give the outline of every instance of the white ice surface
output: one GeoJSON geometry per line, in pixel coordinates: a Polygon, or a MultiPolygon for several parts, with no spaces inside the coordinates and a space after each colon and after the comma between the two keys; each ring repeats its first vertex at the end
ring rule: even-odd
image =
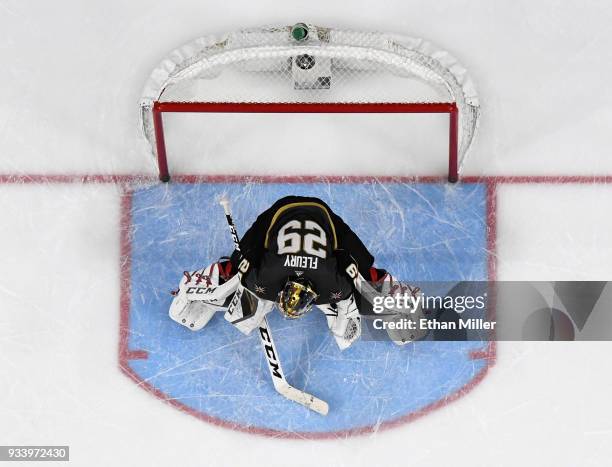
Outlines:
{"type": "MultiPolygon", "coordinates": [[[[409,425],[368,437],[329,441],[294,441],[266,439],[217,428],[181,413],[151,397],[120,373],[117,365],[119,218],[119,190],[113,185],[0,185],[0,259],[0,444],[71,444],[72,465],[219,465],[305,465],[608,466],[612,455],[610,343],[546,344],[500,343],[497,363],[486,378],[471,394],[409,425]]],[[[311,22],[360,29],[376,29],[426,37],[453,53],[471,72],[483,103],[482,129],[466,170],[467,174],[612,174],[608,137],[612,122],[611,6],[607,2],[509,1],[328,1],[311,0],[306,4],[265,0],[255,1],[100,2],[30,2],[0,0],[0,90],[0,174],[155,174],[155,167],[137,134],[137,103],[143,82],[160,57],[178,45],[200,35],[271,23],[311,22]]],[[[610,186],[499,186],[498,279],[609,279],[612,274],[610,238],[612,227],[604,212],[612,203],[610,186]]],[[[376,169],[379,159],[360,167],[365,175],[376,169]]],[[[273,174],[277,160],[263,160],[273,174]]]]}

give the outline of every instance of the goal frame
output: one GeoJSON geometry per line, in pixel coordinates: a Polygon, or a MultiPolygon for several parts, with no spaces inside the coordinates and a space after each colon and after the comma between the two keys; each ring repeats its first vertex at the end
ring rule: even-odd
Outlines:
{"type": "Polygon", "coordinates": [[[171,178],[168,165],[168,158],[164,134],[163,113],[246,113],[261,114],[265,113],[288,114],[355,114],[360,113],[385,114],[389,113],[404,114],[439,114],[447,113],[449,117],[448,181],[452,183],[457,182],[459,177],[458,170],[459,109],[455,102],[419,103],[385,102],[370,102],[356,103],[348,102],[336,103],[286,102],[194,102],[154,101],[152,108],[152,117],[159,175],[159,179],[163,182],[169,182],[171,178]]]}

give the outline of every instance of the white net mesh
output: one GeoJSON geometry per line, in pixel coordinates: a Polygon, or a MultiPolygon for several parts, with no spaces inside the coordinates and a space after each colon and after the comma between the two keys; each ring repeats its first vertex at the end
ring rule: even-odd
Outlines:
{"type": "Polygon", "coordinates": [[[219,37],[203,37],[173,51],[154,71],[146,84],[141,102],[142,128],[155,153],[155,138],[152,115],[154,102],[297,102],[310,103],[455,102],[459,110],[458,157],[460,167],[464,163],[478,126],[479,104],[475,89],[466,71],[452,56],[421,39],[373,32],[359,32],[326,28],[308,25],[308,37],[297,41],[292,35],[292,26],[242,30],[219,37]]]}

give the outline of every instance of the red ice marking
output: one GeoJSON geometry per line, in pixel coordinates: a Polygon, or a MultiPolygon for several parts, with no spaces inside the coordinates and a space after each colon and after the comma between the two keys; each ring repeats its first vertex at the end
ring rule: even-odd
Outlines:
{"type": "Polygon", "coordinates": [[[592,184],[608,184],[612,183],[612,175],[604,175],[600,176],[590,175],[570,175],[556,176],[487,176],[486,179],[494,181],[497,184],[503,183],[510,184],[592,184]]]}
{"type": "Polygon", "coordinates": [[[129,364],[129,360],[136,359],[148,359],[148,353],[143,350],[129,350],[129,320],[131,285],[131,241],[130,234],[132,223],[131,211],[133,194],[130,190],[126,190],[121,194],[120,215],[120,312],[119,335],[119,354],[120,368],[125,371],[129,364]]]}
{"type": "Polygon", "coordinates": [[[396,176],[326,176],[320,175],[298,176],[273,176],[263,175],[259,176],[247,175],[187,175],[175,174],[171,179],[176,183],[194,184],[201,183],[258,183],[262,184],[267,183],[333,183],[337,184],[344,183],[349,184],[356,183],[445,183],[447,178],[440,176],[412,176],[408,177],[396,176]]]}
{"type": "Polygon", "coordinates": [[[126,360],[137,360],[139,359],[144,360],[148,359],[148,352],[143,350],[128,350],[126,356],[126,360]]]}
{"type": "Polygon", "coordinates": [[[485,184],[486,186],[486,237],[487,259],[487,276],[489,281],[496,281],[497,257],[496,247],[497,231],[497,182],[493,180],[487,180],[485,184]]]}
{"type": "MultiPolygon", "coordinates": [[[[487,278],[488,282],[487,295],[487,321],[494,321],[496,314],[496,292],[495,283],[497,276],[497,181],[493,179],[487,179],[486,183],[486,237],[487,259],[487,278]]],[[[489,342],[486,351],[474,351],[469,356],[474,359],[485,359],[490,367],[496,362],[496,329],[489,330],[489,342]]]]}
{"type": "Polygon", "coordinates": [[[29,184],[76,183],[108,183],[117,184],[139,182],[154,183],[158,181],[157,177],[149,175],[139,174],[114,175],[92,174],[0,174],[0,184],[29,184]]]}
{"type": "MultiPolygon", "coordinates": [[[[183,404],[179,401],[156,388],[146,381],[142,380],[138,374],[130,368],[127,361],[122,361],[120,365],[122,372],[151,394],[181,411],[208,423],[218,426],[242,432],[275,438],[305,440],[320,440],[344,438],[375,433],[391,429],[416,420],[458,399],[468,393],[482,381],[495,360],[487,354],[486,359],[486,365],[474,377],[470,382],[455,392],[419,410],[380,424],[332,432],[290,432],[237,424],[197,411],[183,404]]],[[[472,358],[486,358],[480,356],[476,356],[472,358]]],[[[490,343],[489,348],[495,349],[490,343]]]]}
{"type": "MultiPolygon", "coordinates": [[[[299,176],[209,175],[178,174],[173,176],[173,182],[178,183],[319,183],[323,182],[338,183],[446,183],[446,177],[426,175],[418,176],[380,176],[334,175],[330,176],[320,175],[299,176]]],[[[74,183],[108,183],[112,184],[141,183],[158,183],[158,177],[154,175],[140,174],[108,175],[100,174],[0,174],[0,184],[12,184],[29,183],[33,184],[74,183]]],[[[479,176],[462,176],[459,182],[466,183],[529,184],[612,184],[612,175],[560,175],[532,176],[528,175],[510,176],[494,176],[483,175],[479,176]]]]}
{"type": "Polygon", "coordinates": [[[496,354],[496,341],[489,341],[486,349],[482,350],[475,350],[470,353],[470,358],[474,360],[482,359],[486,360],[490,363],[490,367],[495,362],[496,354]]]}

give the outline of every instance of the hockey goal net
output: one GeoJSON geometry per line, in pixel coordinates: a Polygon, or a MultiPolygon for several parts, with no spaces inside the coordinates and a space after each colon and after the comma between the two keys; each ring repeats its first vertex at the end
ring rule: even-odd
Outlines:
{"type": "Polygon", "coordinates": [[[163,60],[151,75],[145,87],[140,104],[142,129],[157,160],[160,180],[170,180],[169,157],[175,156],[167,150],[164,114],[205,114],[209,115],[246,114],[295,114],[368,114],[381,118],[385,115],[414,115],[437,114],[445,116],[447,128],[448,181],[456,182],[478,128],[479,109],[478,95],[465,69],[448,53],[421,39],[389,34],[332,29],[299,23],[293,26],[250,29],[231,33],[218,37],[202,37],[175,50],[163,60]]]}

